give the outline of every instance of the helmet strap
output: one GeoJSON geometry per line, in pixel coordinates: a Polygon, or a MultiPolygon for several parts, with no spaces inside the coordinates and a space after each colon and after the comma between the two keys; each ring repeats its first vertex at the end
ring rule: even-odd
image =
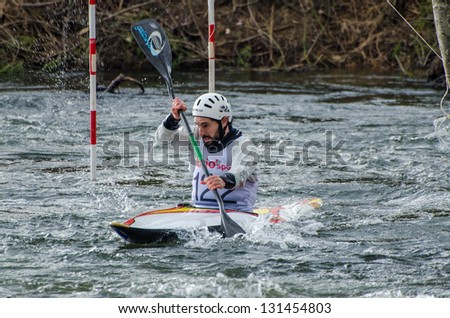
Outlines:
{"type": "Polygon", "coordinates": [[[219,141],[222,141],[224,137],[227,127],[231,127],[229,122],[227,120],[227,125],[224,127],[223,128],[222,121],[223,120],[216,120],[218,123],[219,139],[219,141]]]}
{"type": "Polygon", "coordinates": [[[223,128],[221,120],[217,120],[218,124],[219,137],[219,141],[223,141],[222,140],[224,136],[224,128],[223,128]]]}

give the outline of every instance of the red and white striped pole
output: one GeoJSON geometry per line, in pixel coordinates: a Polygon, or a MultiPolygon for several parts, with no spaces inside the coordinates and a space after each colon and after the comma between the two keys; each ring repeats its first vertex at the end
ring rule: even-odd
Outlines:
{"type": "Polygon", "coordinates": [[[208,13],[209,31],[208,46],[209,68],[209,92],[215,92],[215,43],[214,45],[215,37],[215,33],[214,10],[214,0],[208,0],[208,13]]]}
{"type": "Polygon", "coordinates": [[[96,180],[96,0],[89,0],[89,62],[90,84],[90,148],[91,180],[96,180]]]}

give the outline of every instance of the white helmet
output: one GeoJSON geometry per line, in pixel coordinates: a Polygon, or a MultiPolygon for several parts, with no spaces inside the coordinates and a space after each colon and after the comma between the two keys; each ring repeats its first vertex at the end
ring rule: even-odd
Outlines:
{"type": "Polygon", "coordinates": [[[229,121],[231,124],[232,118],[231,107],[229,103],[226,98],[222,95],[217,93],[206,93],[197,98],[193,106],[193,116],[203,117],[210,118],[216,120],[220,120],[225,117],[229,117],[229,121]]]}

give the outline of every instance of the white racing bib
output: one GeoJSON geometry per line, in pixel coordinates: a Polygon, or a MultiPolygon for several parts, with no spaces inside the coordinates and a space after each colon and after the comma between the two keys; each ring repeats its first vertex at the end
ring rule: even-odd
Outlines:
{"type": "MultiPolygon", "coordinates": [[[[257,182],[246,181],[243,187],[232,189],[219,189],[218,192],[224,203],[225,209],[229,209],[252,212],[253,206],[256,200],[257,182]]],[[[220,176],[226,173],[231,169],[232,159],[232,152],[233,146],[237,144],[236,140],[230,143],[226,148],[219,152],[215,153],[209,153],[202,140],[200,140],[199,145],[201,151],[207,167],[210,174],[220,176]]],[[[213,192],[208,189],[207,186],[200,183],[206,178],[201,164],[196,158],[196,165],[193,173],[192,190],[192,201],[195,206],[204,207],[219,208],[213,192]]]]}

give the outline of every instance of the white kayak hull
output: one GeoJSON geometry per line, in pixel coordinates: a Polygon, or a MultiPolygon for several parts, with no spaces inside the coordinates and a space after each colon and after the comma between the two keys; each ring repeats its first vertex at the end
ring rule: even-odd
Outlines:
{"type": "MultiPolygon", "coordinates": [[[[169,240],[176,240],[185,233],[194,229],[206,228],[210,231],[221,231],[221,220],[220,211],[215,209],[199,208],[186,204],[181,204],[174,207],[159,209],[145,212],[123,222],[119,222],[115,221],[110,224],[111,228],[121,237],[129,242],[138,243],[154,243],[165,242],[169,240]]],[[[288,207],[302,207],[319,208],[322,204],[321,199],[314,198],[299,201],[289,206],[283,206],[271,208],[256,209],[252,212],[248,212],[229,210],[225,211],[235,222],[242,226],[254,222],[259,217],[264,214],[269,214],[268,222],[275,223],[284,222],[283,211],[288,207]]]]}

